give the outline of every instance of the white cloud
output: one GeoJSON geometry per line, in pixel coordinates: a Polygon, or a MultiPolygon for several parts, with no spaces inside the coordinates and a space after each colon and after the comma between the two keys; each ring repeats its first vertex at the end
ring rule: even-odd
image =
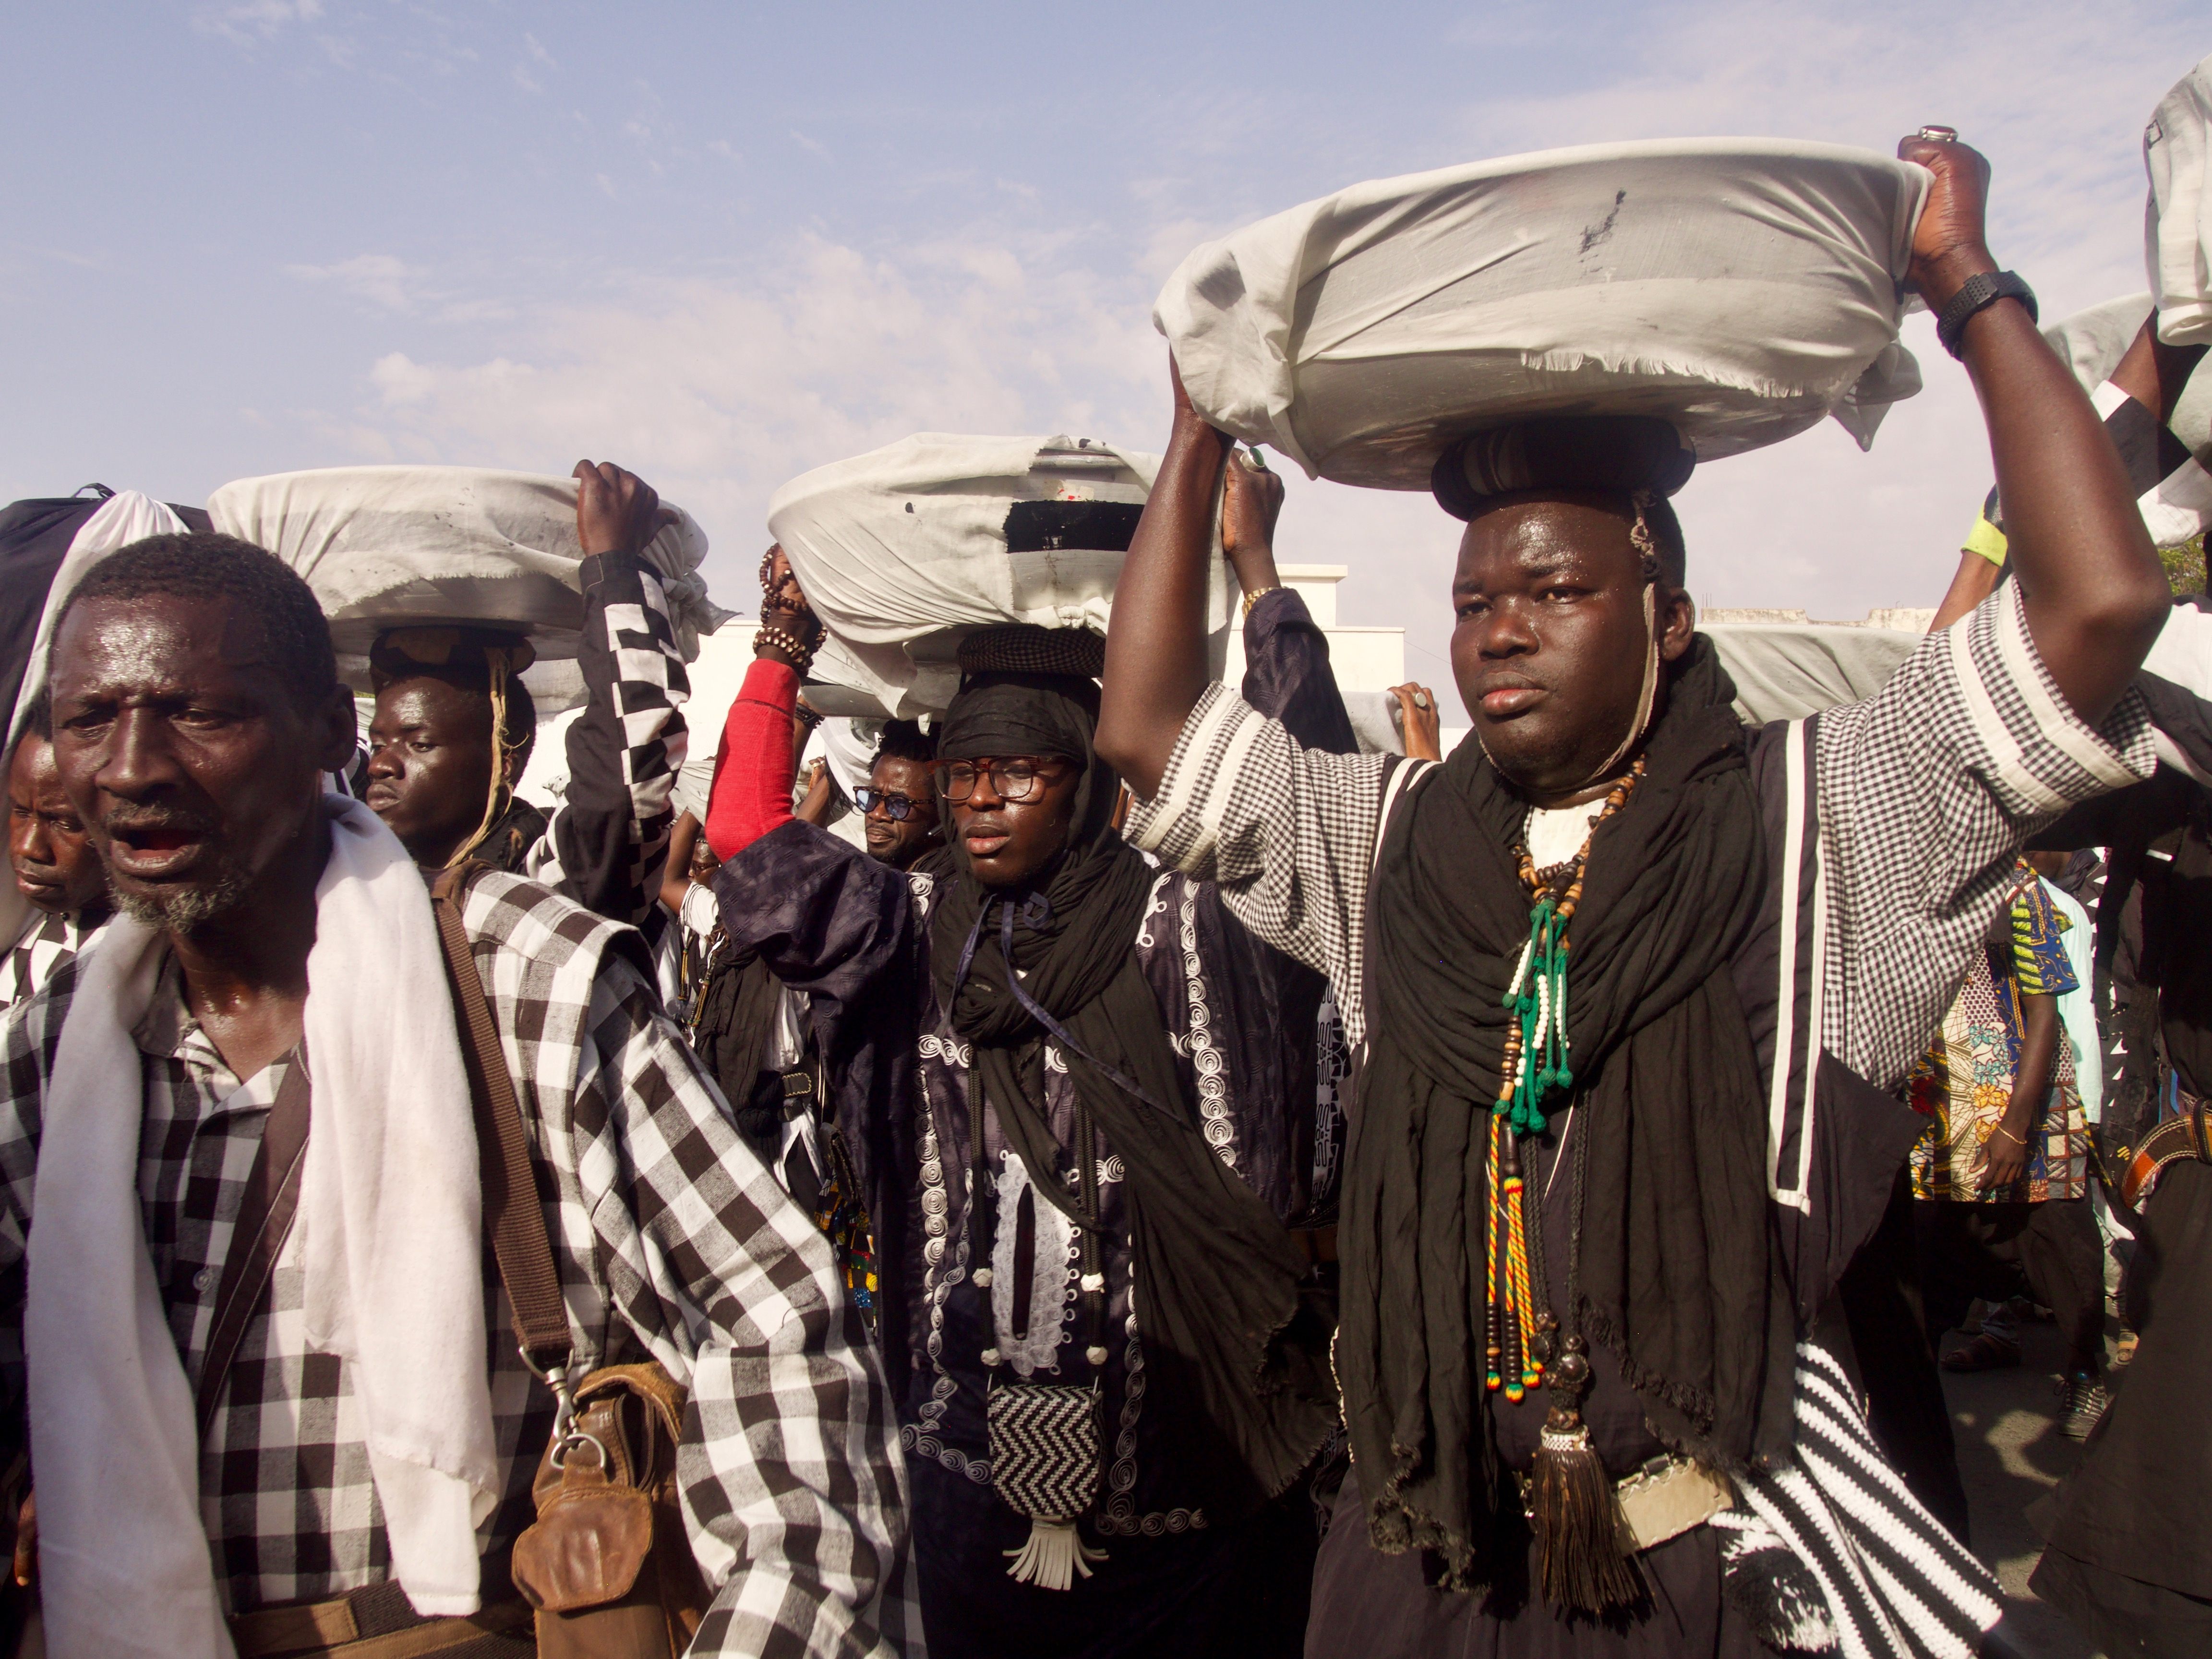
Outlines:
{"type": "Polygon", "coordinates": [[[326,265],[298,264],[283,266],[284,274],[301,281],[330,283],[350,296],[391,312],[412,312],[422,296],[419,280],[426,273],[391,255],[366,254],[326,265]]]}
{"type": "Polygon", "coordinates": [[[633,465],[703,520],[730,580],[750,567],[773,489],[800,471],[922,430],[1087,433],[1145,446],[1158,441],[1158,342],[1125,301],[1080,271],[1058,270],[1048,284],[1028,280],[1020,252],[1000,246],[934,244],[885,260],[815,237],[793,241],[763,278],[749,282],[631,278],[604,301],[526,307],[496,356],[432,360],[402,350],[383,355],[369,370],[370,403],[319,422],[326,438],[360,459],[392,458],[565,472],[581,453],[633,465]]]}
{"type": "Polygon", "coordinates": [[[244,44],[254,39],[270,39],[291,25],[317,22],[325,15],[321,0],[245,0],[244,3],[201,5],[192,14],[193,26],[204,33],[218,34],[244,44]]]}

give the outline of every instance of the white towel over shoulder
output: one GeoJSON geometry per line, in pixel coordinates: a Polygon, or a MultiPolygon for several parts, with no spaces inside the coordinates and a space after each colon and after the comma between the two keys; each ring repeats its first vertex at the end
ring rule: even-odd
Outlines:
{"type": "MultiPolygon", "coordinates": [[[[496,1501],[497,1468],[487,1374],[478,1164],[469,1097],[428,892],[401,845],[367,807],[329,796],[331,851],[320,885],[304,1029],[314,1089],[299,1221],[310,1343],[343,1358],[363,1414],[396,1576],[422,1614],[465,1613],[477,1608],[477,1525],[496,1501]]],[[[58,1658],[231,1654],[202,1519],[193,1401],[146,1250],[136,1174],[143,1082],[132,1032],[159,982],[160,935],[120,917],[85,958],[48,1089],[28,1246],[27,1338],[33,1456],[38,1473],[43,1603],[49,1647],[58,1658]]]]}

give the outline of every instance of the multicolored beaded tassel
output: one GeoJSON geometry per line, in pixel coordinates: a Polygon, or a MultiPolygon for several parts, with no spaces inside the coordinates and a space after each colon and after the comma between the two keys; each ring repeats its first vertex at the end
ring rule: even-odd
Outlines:
{"type": "Polygon", "coordinates": [[[1486,1388],[1516,1403],[1542,1382],[1548,1353],[1550,1322],[1535,1302],[1538,1286],[1530,1270],[1528,1205],[1516,1149],[1521,1137],[1542,1134],[1547,1127],[1547,1103],[1570,1092],[1573,1084],[1566,1020],[1569,925],[1581,900],[1590,843],[1598,825],[1621,809],[1644,772],[1640,755],[1628,775],[1607,793],[1579,850],[1569,863],[1539,872],[1525,847],[1515,848],[1522,882],[1532,902],[1529,937],[1501,1003],[1514,1016],[1506,1030],[1500,1085],[1489,1127],[1485,1170],[1490,1207],[1485,1231],[1487,1314],[1486,1388]]]}
{"type": "Polygon", "coordinates": [[[1544,1356],[1540,1345],[1530,1340],[1539,1328],[1529,1266],[1524,1182],[1519,1171],[1514,1137],[1504,1129],[1503,1114],[1494,1113],[1490,1124],[1486,1177],[1493,1197],[1486,1231],[1488,1309],[1486,1387],[1516,1404],[1544,1378],[1544,1356]]]}

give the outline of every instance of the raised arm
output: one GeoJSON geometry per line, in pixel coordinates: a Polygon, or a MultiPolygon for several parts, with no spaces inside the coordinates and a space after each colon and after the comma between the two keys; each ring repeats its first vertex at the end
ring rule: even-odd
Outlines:
{"type": "MultiPolygon", "coordinates": [[[[2025,306],[2007,297],[1984,307],[1965,324],[1960,352],[1984,410],[2014,574],[2028,631],[2057,689],[2085,723],[2099,724],[2115,704],[2158,635],[2169,604],[2169,591],[2118,457],[2088,396],[2041,336],[2025,306]]],[[[1929,167],[1936,181],[1915,233],[1908,280],[1939,315],[1971,277],[1998,270],[1985,238],[1987,161],[1963,144],[1912,137],[1899,143],[1899,156],[1929,167]]]]}
{"type": "Polygon", "coordinates": [[[670,791],[685,754],[689,734],[681,711],[690,692],[661,580],[643,552],[667,517],[650,484],[617,466],[583,461],[575,469],[585,617],[578,653],[588,700],[566,735],[570,780],[564,800],[530,862],[529,873],[598,914],[635,926],[645,922],[659,900],[673,818],[670,791]]]}
{"type": "Polygon", "coordinates": [[[1205,608],[1212,538],[1213,507],[1231,441],[1197,415],[1170,363],[1175,415],[1169,446],[1117,583],[1107,645],[1097,749],[1139,798],[1156,794],[1184,722],[1208,684],[1205,608]]]}
{"type": "Polygon", "coordinates": [[[791,789],[802,741],[797,733],[799,693],[803,671],[823,633],[780,547],[775,547],[763,571],[763,600],[753,664],[729,712],[714,767],[705,832],[714,855],[726,862],[754,841],[792,818],[791,789]]]}
{"type": "Polygon", "coordinates": [[[1260,714],[1279,721],[1291,736],[1308,749],[1342,754],[1356,753],[1358,745],[1332,669],[1327,637],[1314,623],[1300,594],[1283,586],[1273,557],[1273,533],[1284,499],[1282,478],[1261,463],[1255,453],[1249,459],[1233,455],[1225,470],[1222,509],[1224,551],[1243,594],[1245,669],[1241,691],[1243,701],[1260,714]]]}

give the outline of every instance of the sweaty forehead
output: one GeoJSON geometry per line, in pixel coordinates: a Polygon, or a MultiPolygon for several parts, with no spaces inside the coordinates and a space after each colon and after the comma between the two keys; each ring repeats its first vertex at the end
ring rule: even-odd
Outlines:
{"type": "Polygon", "coordinates": [[[275,672],[264,629],[240,602],[228,598],[198,599],[150,593],[135,599],[94,598],[71,606],[53,646],[52,674],[58,700],[92,693],[105,695],[164,694],[234,684],[250,677],[275,672]]]}
{"type": "Polygon", "coordinates": [[[884,755],[877,757],[871,769],[872,779],[888,789],[913,793],[927,788],[932,770],[931,764],[905,757],[884,755]]]}
{"type": "Polygon", "coordinates": [[[1455,580],[1460,586],[1510,581],[1518,575],[1567,572],[1604,585],[1641,586],[1641,560],[1632,540],[1630,521],[1605,496],[1577,492],[1510,499],[1480,514],[1468,523],[1462,539],[1455,580]]]}
{"type": "Polygon", "coordinates": [[[8,781],[10,798],[27,806],[33,805],[41,792],[58,792],[59,775],[51,743],[33,732],[26,735],[9,758],[8,781]]]}
{"type": "Polygon", "coordinates": [[[490,701],[486,693],[458,684],[442,676],[425,674],[391,681],[377,690],[374,724],[380,727],[434,728],[457,726],[489,737],[490,701]]]}

